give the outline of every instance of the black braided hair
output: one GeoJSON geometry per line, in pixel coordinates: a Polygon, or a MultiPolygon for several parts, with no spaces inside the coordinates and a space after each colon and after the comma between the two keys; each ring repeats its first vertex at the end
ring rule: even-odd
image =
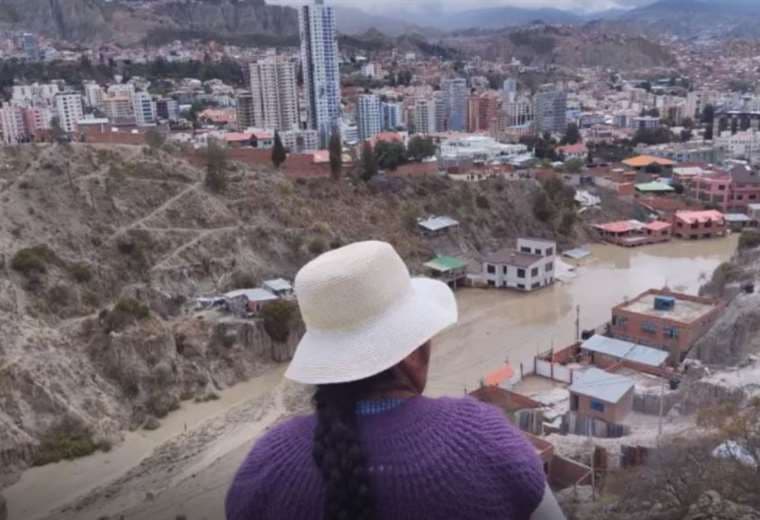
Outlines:
{"type": "Polygon", "coordinates": [[[324,520],[372,520],[376,518],[375,502],[370,483],[367,459],[361,445],[357,424],[355,410],[357,401],[364,397],[381,382],[388,379],[392,373],[388,371],[371,378],[351,383],[324,385],[318,386],[313,398],[317,415],[317,425],[315,430],[312,454],[326,485],[326,498],[324,506],[324,520]]]}

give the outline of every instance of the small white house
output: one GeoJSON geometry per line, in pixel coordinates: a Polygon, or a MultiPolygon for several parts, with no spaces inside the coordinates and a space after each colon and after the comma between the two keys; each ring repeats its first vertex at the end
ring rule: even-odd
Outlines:
{"type": "Polygon", "coordinates": [[[444,234],[459,227],[459,222],[454,219],[447,216],[436,216],[418,220],[418,226],[425,236],[436,236],[444,234]]]}
{"type": "Polygon", "coordinates": [[[278,279],[268,280],[263,282],[262,286],[264,289],[281,298],[284,298],[293,295],[293,287],[291,283],[287,280],[280,278],[276,278],[278,279]]]}
{"type": "Polygon", "coordinates": [[[522,238],[517,240],[517,250],[505,250],[486,256],[483,260],[483,276],[489,286],[499,288],[512,288],[524,291],[529,291],[551,285],[555,278],[556,243],[550,240],[522,238]]]}

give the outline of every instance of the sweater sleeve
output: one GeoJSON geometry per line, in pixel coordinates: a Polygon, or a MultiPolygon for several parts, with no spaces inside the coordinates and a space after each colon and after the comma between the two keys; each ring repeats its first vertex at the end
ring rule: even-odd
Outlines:
{"type": "Polygon", "coordinates": [[[255,520],[264,518],[264,512],[268,498],[267,481],[267,462],[266,457],[271,441],[270,437],[264,437],[256,444],[246,457],[239,468],[228,490],[225,502],[225,512],[227,520],[255,520]]]}
{"type": "Polygon", "coordinates": [[[515,513],[514,518],[528,519],[542,501],[546,486],[546,480],[541,461],[525,434],[512,424],[499,409],[489,405],[478,403],[480,410],[483,454],[494,476],[494,480],[501,489],[510,502],[510,507],[515,513]]]}

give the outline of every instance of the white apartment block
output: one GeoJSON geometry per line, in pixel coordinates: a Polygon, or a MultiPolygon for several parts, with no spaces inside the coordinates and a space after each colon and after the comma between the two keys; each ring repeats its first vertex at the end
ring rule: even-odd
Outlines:
{"type": "Polygon", "coordinates": [[[511,102],[504,103],[505,127],[520,127],[533,124],[535,118],[534,107],[532,101],[526,97],[516,98],[511,102]]]}
{"type": "Polygon", "coordinates": [[[319,131],[320,137],[320,144],[325,147],[340,118],[341,106],[339,59],[336,30],[336,22],[333,8],[325,6],[323,0],[316,0],[313,4],[301,6],[299,10],[299,23],[301,46],[301,54],[307,111],[308,127],[319,131]]]}
{"type": "Polygon", "coordinates": [[[84,84],[84,96],[86,105],[90,108],[100,108],[102,105],[104,96],[104,92],[101,86],[94,82],[88,82],[84,84]]]}
{"type": "Polygon", "coordinates": [[[59,93],[55,96],[57,116],[61,127],[66,133],[72,133],[76,131],[78,121],[83,118],[83,111],[82,96],[76,92],[67,91],[59,93]]]}
{"type": "Polygon", "coordinates": [[[11,103],[17,106],[29,106],[45,104],[51,106],[55,105],[55,96],[60,92],[60,88],[57,83],[41,84],[34,83],[30,85],[16,85],[12,87],[11,103]]]}
{"type": "Polygon", "coordinates": [[[150,94],[143,91],[135,93],[133,100],[133,109],[135,116],[135,122],[137,126],[152,126],[156,124],[157,118],[155,102],[150,94]]]}
{"type": "Polygon", "coordinates": [[[520,238],[517,242],[517,250],[506,250],[487,256],[483,259],[483,275],[486,282],[490,287],[503,288],[512,288],[527,292],[551,285],[554,281],[556,262],[556,242],[540,239],[520,238]]]}
{"type": "Polygon", "coordinates": [[[17,144],[26,137],[26,130],[24,122],[24,113],[22,108],[4,102],[0,108],[0,135],[3,144],[17,144]]]}
{"type": "Polygon", "coordinates": [[[315,151],[319,149],[319,133],[315,130],[308,129],[306,130],[291,130],[280,132],[279,135],[284,147],[291,153],[302,153],[315,151]]]}
{"type": "Polygon", "coordinates": [[[445,115],[445,129],[452,131],[463,131],[466,129],[467,117],[467,101],[469,94],[466,80],[463,78],[442,79],[441,86],[445,115]]]}
{"type": "Polygon", "coordinates": [[[359,139],[366,140],[378,134],[382,129],[382,116],[380,100],[378,96],[370,94],[359,95],[357,103],[357,124],[359,131],[359,139]]]}
{"type": "Polygon", "coordinates": [[[126,126],[135,124],[135,120],[134,105],[132,100],[129,96],[123,95],[109,95],[103,98],[103,110],[106,116],[113,125],[120,126],[126,126]]]}
{"type": "Polygon", "coordinates": [[[724,157],[728,159],[738,159],[750,161],[752,164],[757,163],[760,158],[760,131],[749,129],[732,135],[730,131],[725,131],[713,139],[714,146],[724,152],[724,157]]]}
{"type": "Polygon", "coordinates": [[[274,130],[290,130],[299,128],[299,116],[296,65],[295,61],[287,57],[277,55],[272,50],[265,58],[250,64],[250,80],[254,126],[274,130]]]}

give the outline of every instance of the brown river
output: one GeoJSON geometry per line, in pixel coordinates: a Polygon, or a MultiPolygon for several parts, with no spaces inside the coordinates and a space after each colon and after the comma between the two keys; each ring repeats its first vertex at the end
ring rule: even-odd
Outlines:
{"type": "MultiPolygon", "coordinates": [[[[590,246],[591,256],[577,263],[565,260],[577,266],[574,278],[528,294],[499,290],[465,289],[457,293],[461,317],[458,325],[435,340],[428,391],[429,395],[461,395],[465,389],[473,389],[485,374],[497,368],[507,359],[515,366],[530,361],[535,353],[570,344],[575,338],[576,307],[580,305],[580,329],[597,327],[609,319],[611,307],[648,289],[667,286],[674,290],[695,293],[718,265],[731,257],[736,249],[736,235],[721,239],[692,242],[678,241],[635,249],[627,249],[604,245],[590,246]]],[[[204,420],[221,414],[246,399],[263,395],[275,387],[284,373],[281,369],[226,390],[219,401],[200,404],[188,404],[172,414],[156,432],[131,433],[110,454],[100,453],[75,461],[58,463],[28,470],[16,484],[3,491],[8,501],[10,520],[32,520],[46,516],[52,510],[128,471],[162,442],[182,434],[187,426],[191,429],[204,420]],[[40,490],[46,490],[44,502],[39,500],[40,490]]],[[[242,438],[218,447],[220,456],[241,447],[242,438]]],[[[209,496],[210,501],[222,498],[209,496]]]]}

